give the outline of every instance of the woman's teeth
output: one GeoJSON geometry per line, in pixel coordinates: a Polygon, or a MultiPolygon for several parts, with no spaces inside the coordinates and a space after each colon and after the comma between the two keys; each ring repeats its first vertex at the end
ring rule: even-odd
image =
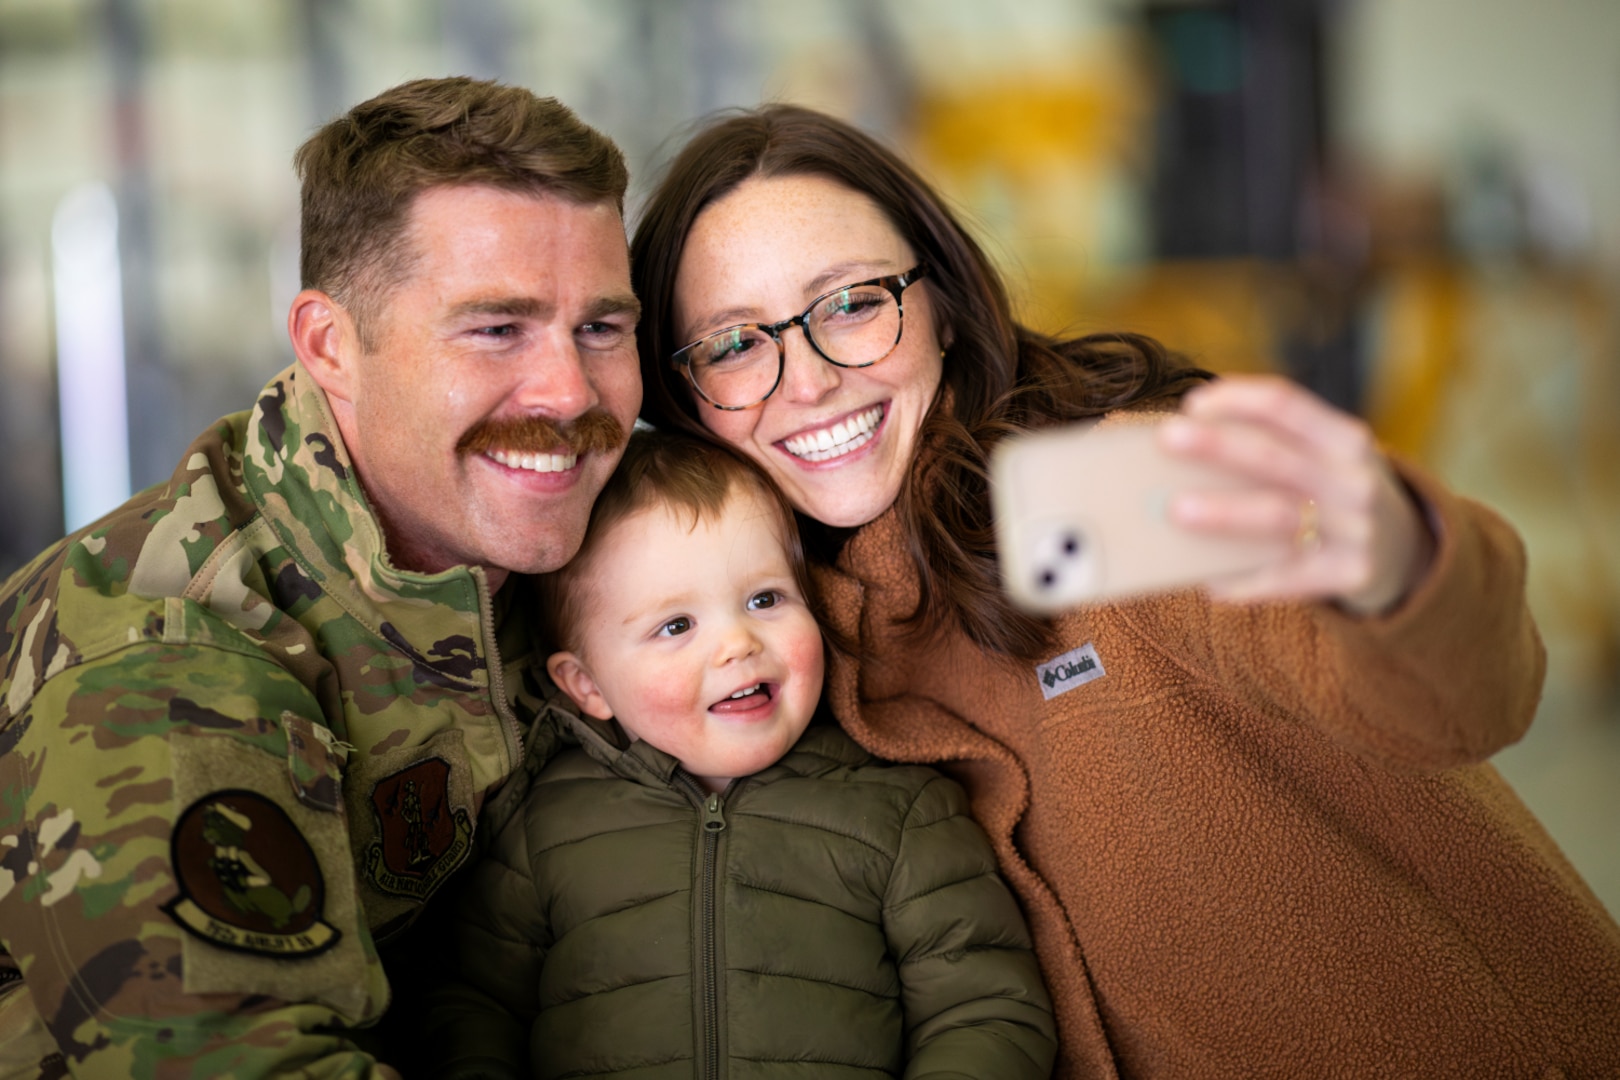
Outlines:
{"type": "Polygon", "coordinates": [[[815,432],[795,436],[782,440],[782,446],[791,454],[807,461],[818,462],[829,460],[848,454],[872,440],[874,430],[883,418],[883,406],[879,405],[846,420],[815,432]]]}
{"type": "Polygon", "coordinates": [[[490,450],[487,455],[499,464],[511,468],[539,472],[560,472],[573,468],[577,461],[577,454],[524,454],[510,453],[499,450],[490,450]]]}

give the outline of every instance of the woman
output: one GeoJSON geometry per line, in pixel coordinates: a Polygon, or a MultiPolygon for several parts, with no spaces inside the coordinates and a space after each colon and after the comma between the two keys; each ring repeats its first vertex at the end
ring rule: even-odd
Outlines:
{"type": "Polygon", "coordinates": [[[680,152],[648,203],[633,243],[647,420],[725,441],[761,463],[808,521],[826,618],[853,646],[829,670],[828,697],[842,725],[872,752],[899,760],[941,763],[963,781],[1030,918],[1059,1017],[1067,1075],[1610,1075],[1620,1072],[1620,930],[1484,758],[1523,735],[1537,702],[1544,655],[1523,601],[1523,550],[1504,522],[1378,452],[1363,426],[1279,379],[1209,382],[1139,336],[1111,335],[1056,342],[1016,325],[997,274],[928,185],[891,152],[848,125],[802,108],[775,106],[711,122],[680,152]],[[1132,409],[1172,410],[1167,448],[1252,477],[1259,493],[1179,498],[1171,512],[1187,528],[1298,540],[1292,559],[1214,590],[1183,590],[1040,621],[1014,611],[999,591],[984,471],[988,450],[1009,432],[1132,409]],[[1048,698],[1037,671],[1083,648],[1093,677],[1048,698]]]}

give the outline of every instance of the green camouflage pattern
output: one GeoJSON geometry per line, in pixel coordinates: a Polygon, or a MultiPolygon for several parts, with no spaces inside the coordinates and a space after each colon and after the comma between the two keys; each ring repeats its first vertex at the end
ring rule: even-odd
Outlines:
{"type": "MultiPolygon", "coordinates": [[[[522,757],[524,733],[549,694],[525,618],[504,619],[477,567],[424,576],[393,568],[322,393],[297,364],[269,382],[252,412],[224,417],[190,446],[173,477],[49,549],[0,586],[0,1053],[0,1076],[60,1074],[147,1078],[241,1075],[367,1076],[375,1067],[341,1032],[376,1021],[390,997],[373,942],[409,921],[466,848],[465,826],[522,757]],[[336,945],[310,956],[274,956],[223,948],[185,929],[165,910],[185,892],[171,862],[171,833],[188,805],[231,787],[261,793],[284,809],[315,854],[324,887],[322,920],[337,931],[336,945]],[[451,810],[461,832],[428,831],[416,784],[404,811],[383,799],[387,778],[417,764],[416,776],[441,779],[427,825],[451,810]],[[386,892],[363,866],[388,864],[386,892]],[[406,849],[429,866],[419,874],[396,854],[406,849]]],[[[253,868],[251,859],[207,864],[253,868]]]]}

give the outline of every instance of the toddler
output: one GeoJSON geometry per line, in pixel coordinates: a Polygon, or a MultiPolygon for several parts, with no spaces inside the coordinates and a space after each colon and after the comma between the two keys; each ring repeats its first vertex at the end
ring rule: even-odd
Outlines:
{"type": "Polygon", "coordinates": [[[595,506],[583,547],[566,568],[540,583],[556,651],[547,668],[584,715],[564,721],[563,746],[535,776],[522,808],[498,831],[462,894],[456,933],[463,985],[446,989],[433,1011],[431,1038],[445,1076],[818,1077],[893,1076],[1048,1077],[1055,1053],[1054,1022],[1025,924],[959,787],[931,769],[876,761],[829,722],[814,722],[822,684],[824,640],[808,603],[806,574],[791,510],[754,466],[720,448],[681,437],[638,431],[595,506]]]}

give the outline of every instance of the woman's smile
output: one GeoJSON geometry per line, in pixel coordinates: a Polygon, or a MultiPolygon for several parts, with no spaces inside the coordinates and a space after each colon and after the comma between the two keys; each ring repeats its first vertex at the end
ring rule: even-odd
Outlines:
{"type": "Polygon", "coordinates": [[[879,438],[885,413],[884,404],[879,404],[863,410],[825,426],[808,430],[780,440],[775,444],[794,457],[812,465],[836,461],[873,443],[879,438]]]}

